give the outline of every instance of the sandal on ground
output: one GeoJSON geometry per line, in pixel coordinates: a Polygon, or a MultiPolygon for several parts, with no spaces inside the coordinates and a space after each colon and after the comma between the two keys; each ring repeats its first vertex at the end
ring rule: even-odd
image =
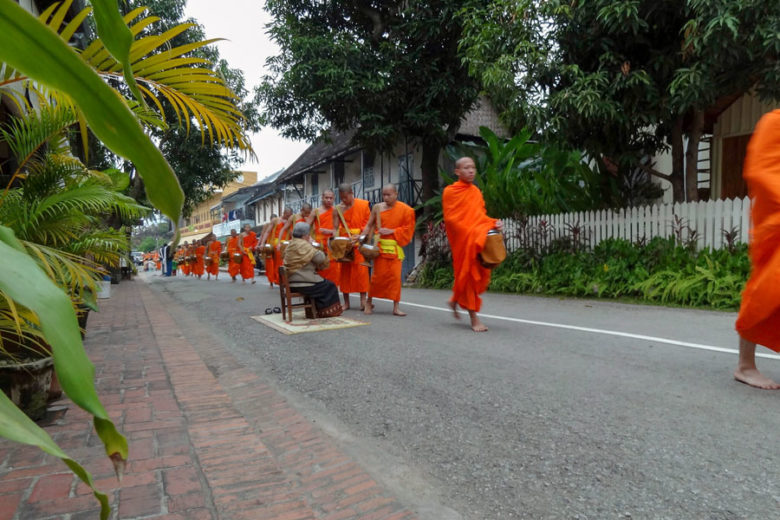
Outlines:
{"type": "Polygon", "coordinates": [[[273,313],[273,309],[270,307],[268,308],[266,308],[264,312],[265,312],[266,315],[269,315],[273,313]]]}
{"type": "Polygon", "coordinates": [[[278,313],[277,314],[282,312],[281,308],[279,307],[274,307],[273,310],[274,313],[278,313]]]}

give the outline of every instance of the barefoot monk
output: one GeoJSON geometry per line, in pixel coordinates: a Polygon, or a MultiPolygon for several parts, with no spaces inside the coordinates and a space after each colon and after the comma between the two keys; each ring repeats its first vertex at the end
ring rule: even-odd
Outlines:
{"type": "MultiPolygon", "coordinates": [[[[313,227],[315,240],[321,244],[325,255],[329,257],[328,240],[334,234],[333,225],[333,212],[335,197],[335,193],[329,189],[325,189],[321,195],[321,206],[313,211],[310,217],[310,225],[313,227]]],[[[330,260],[327,268],[318,271],[322,277],[331,281],[338,286],[340,282],[340,263],[330,260]]]]}
{"type": "MultiPolygon", "coordinates": [[[[370,209],[368,201],[354,197],[352,186],[346,182],[339,186],[339,194],[341,201],[334,210],[333,225],[335,230],[339,230],[336,236],[350,236],[356,239],[368,222],[370,214],[370,209]]],[[[350,309],[349,294],[355,292],[359,293],[361,310],[364,309],[369,283],[368,268],[362,255],[354,248],[352,252],[352,262],[342,262],[340,267],[341,273],[339,286],[344,296],[344,309],[350,309]]]]}
{"type": "Polygon", "coordinates": [[[502,221],[488,217],[481,191],[473,184],[476,173],[476,165],[470,157],[462,157],[455,163],[455,173],[458,180],[445,188],[442,197],[444,219],[448,240],[452,251],[454,278],[453,292],[449,304],[458,319],[458,306],[468,311],[472,329],[476,332],[487,332],[487,327],[482,323],[477,314],[481,307],[481,299],[479,295],[487,289],[490,279],[490,270],[482,266],[478,259],[478,255],[484,247],[488,232],[492,229],[502,230],[502,221]]]}
{"type": "Polygon", "coordinates": [[[751,241],[749,250],[752,266],[751,274],[743,292],[741,306],[736,325],[740,338],[738,367],[733,377],[739,381],[758,388],[767,389],[780,389],[780,384],[760,373],[756,366],[756,345],[760,344],[780,353],[780,248],[780,110],[774,110],[761,118],[748,144],[744,168],[744,175],[752,203],[751,216],[751,241]]]}
{"type": "Polygon", "coordinates": [[[382,189],[383,202],[375,205],[372,209],[368,224],[362,234],[370,238],[376,230],[379,237],[378,244],[381,252],[379,257],[374,260],[369,292],[364,312],[370,315],[373,311],[372,298],[385,298],[393,301],[393,316],[406,316],[400,309],[402,263],[404,258],[403,247],[409,244],[414,234],[415,220],[414,210],[406,204],[397,200],[398,193],[395,185],[387,184],[382,189]]]}

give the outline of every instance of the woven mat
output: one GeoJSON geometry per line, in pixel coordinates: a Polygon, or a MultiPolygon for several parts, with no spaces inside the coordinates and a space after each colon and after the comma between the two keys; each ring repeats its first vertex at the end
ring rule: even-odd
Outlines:
{"type": "Polygon", "coordinates": [[[355,327],[370,324],[367,322],[361,321],[343,317],[343,316],[327,318],[311,319],[306,319],[304,309],[293,313],[293,319],[291,323],[286,323],[283,318],[283,314],[275,314],[251,316],[251,318],[284,334],[294,334],[355,327]]]}

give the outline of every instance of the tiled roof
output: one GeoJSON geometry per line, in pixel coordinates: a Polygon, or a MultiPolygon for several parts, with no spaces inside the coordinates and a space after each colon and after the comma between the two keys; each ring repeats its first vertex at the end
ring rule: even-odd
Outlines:
{"type": "Polygon", "coordinates": [[[360,146],[353,144],[354,130],[342,133],[342,132],[331,131],[323,138],[317,140],[304,151],[280,176],[276,182],[283,182],[292,178],[311,169],[325,164],[350,152],[360,149],[360,146]]]}

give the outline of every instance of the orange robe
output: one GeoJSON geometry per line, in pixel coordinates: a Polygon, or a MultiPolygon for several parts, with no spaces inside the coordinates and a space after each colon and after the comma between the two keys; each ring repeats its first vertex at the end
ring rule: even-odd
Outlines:
{"type": "MultiPolygon", "coordinates": [[[[278,272],[276,276],[274,274],[276,268],[274,262],[274,257],[273,252],[270,257],[263,253],[263,259],[266,277],[270,284],[275,283],[275,278],[278,277],[278,272]]],[[[265,242],[261,246],[272,243],[273,235],[272,230],[269,232],[265,242]]],[[[274,224],[269,224],[267,225],[271,226],[274,224]]]]}
{"type": "Polygon", "coordinates": [[[374,260],[369,293],[370,297],[384,298],[400,302],[401,292],[401,277],[403,260],[399,255],[404,253],[398,251],[398,247],[403,247],[409,244],[414,234],[415,222],[415,213],[411,207],[400,201],[396,201],[393,207],[380,213],[381,227],[394,229],[394,233],[389,235],[377,235],[377,243],[383,251],[381,255],[374,260]],[[392,252],[391,244],[382,244],[378,242],[380,238],[386,240],[394,240],[397,244],[396,251],[392,252]]]}
{"type": "Polygon", "coordinates": [[[455,302],[464,309],[479,312],[482,301],[479,295],[487,289],[490,281],[490,270],[483,267],[477,257],[484,247],[488,231],[495,227],[497,220],[487,216],[483,197],[478,187],[458,180],[445,188],[442,197],[445,226],[452,254],[454,275],[453,293],[450,301],[455,302]]]}
{"type": "Polygon", "coordinates": [[[315,240],[323,245],[323,250],[330,261],[329,267],[323,270],[317,271],[321,276],[331,281],[339,287],[340,281],[340,263],[334,260],[330,257],[327,240],[333,235],[322,234],[321,229],[332,229],[333,217],[333,207],[324,212],[318,212],[313,220],[313,224],[315,232],[315,240]]]}
{"type": "Polygon", "coordinates": [[[280,236],[283,228],[286,222],[281,220],[280,220],[272,231],[272,238],[271,243],[273,247],[272,272],[269,281],[278,284],[279,280],[278,269],[282,264],[281,252],[279,246],[281,241],[286,239],[287,234],[285,232],[284,236],[280,236]]]}
{"type": "Polygon", "coordinates": [[[742,338],[767,347],[776,352],[780,351],[780,110],[774,110],[761,118],[748,145],[743,175],[747,183],[752,204],[751,215],[751,241],[749,250],[752,266],[751,274],[743,292],[741,307],[736,323],[736,329],[742,338]]]}
{"type": "Polygon", "coordinates": [[[255,275],[255,265],[251,260],[249,255],[253,255],[253,252],[258,243],[257,235],[254,231],[250,231],[243,239],[243,255],[240,270],[242,279],[253,279],[255,275]]]}
{"type": "Polygon", "coordinates": [[[208,247],[208,256],[212,257],[212,262],[207,268],[207,272],[212,275],[217,276],[219,272],[219,256],[222,250],[222,246],[221,242],[217,240],[213,240],[208,247]]]}
{"type": "MultiPolygon", "coordinates": [[[[366,261],[363,256],[355,249],[353,262],[342,262],[340,266],[341,273],[339,286],[343,293],[363,292],[367,292],[369,288],[369,279],[368,266],[360,265],[366,261]]],[[[368,201],[360,199],[355,199],[351,208],[343,212],[344,219],[349,227],[352,235],[356,235],[360,234],[368,222],[370,215],[370,209],[368,201]]],[[[347,232],[343,230],[343,225],[340,224],[339,230],[341,235],[346,236],[347,232]]]]}
{"type": "Polygon", "coordinates": [[[190,265],[186,262],[186,258],[189,253],[187,249],[183,249],[180,254],[179,267],[183,275],[189,276],[191,270],[190,265]]]}
{"type": "Polygon", "coordinates": [[[227,250],[229,254],[228,265],[228,272],[230,276],[234,278],[239,274],[240,270],[240,264],[233,262],[233,253],[240,253],[239,244],[239,237],[237,234],[235,237],[231,236],[227,242],[227,250]]]}
{"type": "Polygon", "coordinates": [[[199,245],[195,251],[196,261],[193,267],[193,274],[200,276],[204,274],[205,270],[204,257],[206,249],[205,245],[199,245]]]}

